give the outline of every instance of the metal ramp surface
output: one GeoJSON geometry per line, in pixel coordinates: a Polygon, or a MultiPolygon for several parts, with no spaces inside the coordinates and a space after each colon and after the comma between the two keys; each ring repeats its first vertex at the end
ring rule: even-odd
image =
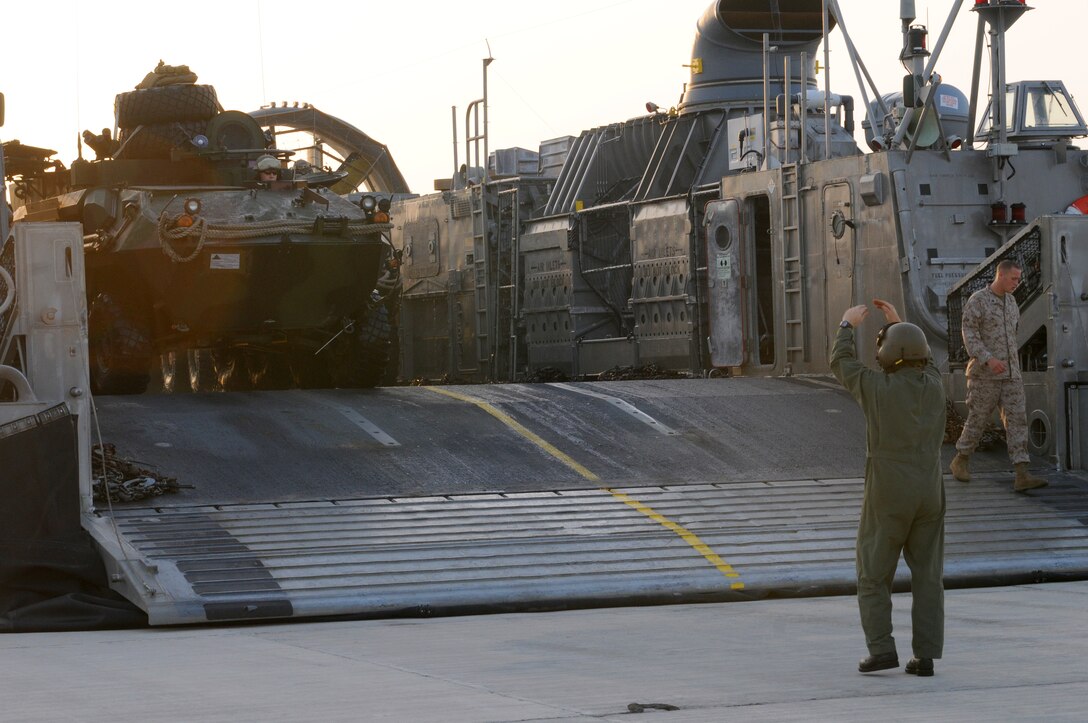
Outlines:
{"type": "MultiPolygon", "coordinates": [[[[367,499],[116,511],[117,534],[135,561],[116,563],[133,584],[144,586],[142,598],[152,624],[313,616],[390,616],[682,602],[745,600],[764,597],[848,593],[854,591],[854,539],[863,481],[852,479],[583,490],[399,499],[367,499]],[[675,530],[679,527],[711,551],[710,555],[675,530]]],[[[1057,482],[1033,499],[1010,492],[1008,481],[977,480],[969,485],[947,482],[946,582],[950,587],[1088,577],[1088,506],[1082,481],[1057,482]]],[[[109,520],[102,516],[96,522],[98,540],[110,540],[109,520]]],[[[910,575],[901,567],[897,580],[903,585],[910,575]]]]}
{"type": "MultiPolygon", "coordinates": [[[[84,524],[102,550],[114,587],[147,611],[153,624],[342,615],[363,616],[745,599],[853,591],[854,540],[863,487],[864,428],[859,409],[837,385],[818,379],[724,379],[530,385],[495,385],[102,398],[97,402],[104,439],[118,443],[118,451],[195,487],[143,503],[106,506],[84,512],[84,524]]],[[[951,585],[1088,576],[1088,481],[1070,475],[1029,497],[1012,493],[1004,453],[972,457],[978,482],[948,482],[947,576],[951,585]]]]}

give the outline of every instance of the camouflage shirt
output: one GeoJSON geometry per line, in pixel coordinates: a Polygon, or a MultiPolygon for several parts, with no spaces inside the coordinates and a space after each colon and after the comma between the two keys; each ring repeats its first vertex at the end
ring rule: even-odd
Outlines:
{"type": "Polygon", "coordinates": [[[961,324],[963,341],[970,360],[967,367],[967,376],[976,379],[1021,380],[1017,339],[1017,330],[1020,316],[1017,302],[1011,292],[998,297],[988,286],[971,295],[963,308],[961,324]],[[986,364],[992,357],[1006,363],[1007,370],[999,375],[994,375],[986,364]]]}

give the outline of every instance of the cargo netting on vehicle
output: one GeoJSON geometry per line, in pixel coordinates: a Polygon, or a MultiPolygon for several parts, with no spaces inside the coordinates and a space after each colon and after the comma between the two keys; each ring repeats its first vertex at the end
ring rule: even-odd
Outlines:
{"type": "Polygon", "coordinates": [[[1041,292],[1043,280],[1041,265],[1042,232],[1039,226],[1033,226],[1030,230],[1022,234],[1016,242],[974,270],[960,286],[949,294],[947,299],[949,363],[966,363],[969,358],[962,339],[962,314],[964,305],[971,295],[992,282],[998,264],[1007,259],[1015,261],[1022,268],[1022,281],[1013,293],[1018,305],[1021,309],[1041,292]]]}

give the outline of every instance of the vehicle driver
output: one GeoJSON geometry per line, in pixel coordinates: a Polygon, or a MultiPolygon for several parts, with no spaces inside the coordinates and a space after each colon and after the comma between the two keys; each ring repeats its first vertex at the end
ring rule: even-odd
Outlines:
{"type": "Polygon", "coordinates": [[[261,155],[256,162],[257,181],[262,184],[271,183],[280,179],[281,166],[278,160],[274,157],[270,155],[261,155]]]}

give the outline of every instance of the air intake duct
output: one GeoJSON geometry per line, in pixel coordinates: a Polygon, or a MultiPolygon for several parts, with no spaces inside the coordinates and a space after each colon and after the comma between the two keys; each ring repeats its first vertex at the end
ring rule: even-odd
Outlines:
{"type": "MultiPolygon", "coordinates": [[[[821,0],[719,0],[709,7],[697,23],[697,32],[692,51],[692,72],[680,105],[681,113],[743,103],[763,103],[763,35],[767,33],[772,50],[768,58],[771,99],[784,92],[784,57],[790,56],[793,89],[798,89],[801,75],[800,54],[808,53],[807,75],[811,87],[815,88],[814,74],[815,56],[822,38],[821,0]]],[[[829,19],[829,32],[835,23],[832,15],[829,19]]]]}

